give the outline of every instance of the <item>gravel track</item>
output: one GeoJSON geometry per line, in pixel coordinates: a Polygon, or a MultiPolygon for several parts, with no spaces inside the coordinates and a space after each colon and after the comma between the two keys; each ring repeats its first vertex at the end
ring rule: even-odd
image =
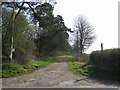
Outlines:
{"type": "Polygon", "coordinates": [[[61,87],[118,87],[118,83],[113,81],[107,80],[97,80],[90,78],[80,75],[78,75],[74,74],[69,71],[68,72],[68,67],[67,62],[55,62],[57,63],[53,63],[49,65],[48,66],[48,67],[38,70],[37,70],[34,72],[30,74],[26,75],[19,76],[17,77],[7,78],[3,78],[2,81],[2,87],[18,87],[16,88],[21,87],[19,88],[24,87],[58,87],[56,88],[61,87]]]}

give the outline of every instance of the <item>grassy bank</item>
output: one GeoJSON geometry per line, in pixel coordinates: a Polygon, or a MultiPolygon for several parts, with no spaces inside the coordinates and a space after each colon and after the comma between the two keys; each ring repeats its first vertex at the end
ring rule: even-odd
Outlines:
{"type": "Polygon", "coordinates": [[[112,67],[112,69],[111,71],[111,67],[101,67],[96,65],[86,64],[84,65],[79,62],[69,62],[68,65],[69,65],[69,69],[72,73],[76,74],[80,74],[86,76],[98,79],[100,78],[101,79],[116,80],[118,81],[119,79],[118,68],[116,67],[112,67]]]}
{"type": "Polygon", "coordinates": [[[80,74],[85,76],[89,76],[92,75],[94,70],[95,70],[95,66],[93,65],[88,65],[78,62],[68,62],[69,70],[75,74],[80,74]]]}
{"type": "Polygon", "coordinates": [[[120,55],[120,49],[106,49],[108,50],[103,50],[103,52],[99,51],[95,51],[91,53],[89,58],[88,63],[84,64],[81,62],[75,62],[75,59],[73,62],[69,62],[68,64],[69,66],[69,70],[74,73],[80,74],[91,77],[96,78],[106,79],[113,80],[118,80],[116,81],[120,80],[119,75],[120,77],[119,71],[120,73],[119,60],[120,59],[118,59],[120,55]]]}
{"type": "Polygon", "coordinates": [[[72,60],[73,57],[71,56],[66,56],[68,55],[64,56],[55,56],[42,59],[32,61],[29,63],[25,65],[21,65],[16,63],[11,64],[7,63],[3,63],[2,66],[2,77],[5,78],[17,76],[21,75],[28,74],[38,69],[40,69],[46,67],[51,63],[56,62],[60,60],[66,59],[66,58],[70,60],[72,60]]]}
{"type": "Polygon", "coordinates": [[[3,63],[2,66],[2,77],[5,78],[17,76],[27,74],[32,72],[38,69],[43,68],[47,66],[51,63],[57,61],[59,58],[56,56],[52,57],[50,57],[38,60],[31,61],[31,62],[25,65],[21,65],[16,63],[11,64],[7,63],[3,63]]]}

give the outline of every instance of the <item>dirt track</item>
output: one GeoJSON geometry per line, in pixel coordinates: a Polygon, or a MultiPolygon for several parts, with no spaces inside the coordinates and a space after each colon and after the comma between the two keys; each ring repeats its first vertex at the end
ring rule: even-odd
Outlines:
{"type": "Polygon", "coordinates": [[[53,63],[51,64],[47,67],[43,69],[37,70],[34,72],[30,74],[16,77],[12,78],[3,78],[2,81],[2,87],[58,87],[56,88],[61,87],[118,87],[117,82],[102,80],[97,80],[89,78],[84,76],[78,75],[76,75],[68,71],[68,67],[67,62],[56,62],[58,63],[53,63]]]}

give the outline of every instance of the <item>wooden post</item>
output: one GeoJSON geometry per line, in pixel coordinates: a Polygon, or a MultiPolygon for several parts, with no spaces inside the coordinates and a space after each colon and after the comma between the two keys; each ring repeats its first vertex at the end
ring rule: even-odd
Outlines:
{"type": "Polygon", "coordinates": [[[103,65],[103,43],[101,43],[101,65],[103,65]]]}
{"type": "Polygon", "coordinates": [[[101,43],[101,52],[103,52],[103,43],[101,43]]]}

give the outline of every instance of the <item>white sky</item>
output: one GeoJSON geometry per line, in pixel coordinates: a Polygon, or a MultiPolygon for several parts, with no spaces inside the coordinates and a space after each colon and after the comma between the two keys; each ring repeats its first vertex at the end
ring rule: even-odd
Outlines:
{"type": "Polygon", "coordinates": [[[103,48],[106,49],[110,48],[114,48],[118,47],[118,1],[120,0],[56,0],[57,2],[56,6],[55,4],[54,13],[56,15],[61,15],[63,17],[65,24],[68,28],[73,28],[73,24],[75,19],[80,15],[81,15],[85,16],[90,24],[92,24],[93,28],[94,28],[94,32],[96,36],[97,37],[95,41],[87,51],[87,53],[89,53],[94,50],[100,50],[101,48],[101,43],[103,43],[103,48]]]}

